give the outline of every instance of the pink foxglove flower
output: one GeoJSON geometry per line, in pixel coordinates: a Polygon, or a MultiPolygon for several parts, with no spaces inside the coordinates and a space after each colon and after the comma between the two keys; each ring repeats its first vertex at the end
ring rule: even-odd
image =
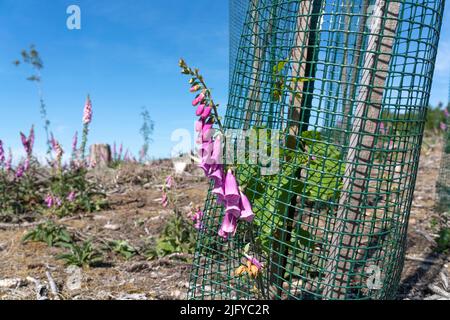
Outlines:
{"type": "Polygon", "coordinates": [[[76,192],[74,191],[72,191],[68,194],[67,199],[70,202],[74,202],[76,198],[76,192]]]}
{"type": "Polygon", "coordinates": [[[72,153],[75,154],[77,150],[78,138],[78,132],[75,132],[75,133],[72,140],[72,153]]]}
{"type": "Polygon", "coordinates": [[[55,138],[54,137],[53,133],[51,133],[50,142],[51,145],[54,152],[56,152],[56,144],[57,142],[55,138]]]}
{"type": "Polygon", "coordinates": [[[212,193],[216,195],[218,200],[218,203],[223,204],[225,204],[225,194],[223,184],[219,183],[221,184],[215,184],[213,189],[212,192],[212,193]]]}
{"type": "Polygon", "coordinates": [[[199,148],[199,157],[201,158],[201,162],[207,164],[212,164],[211,159],[210,161],[213,150],[213,144],[209,141],[205,141],[207,142],[203,142],[199,148]]]}
{"type": "Polygon", "coordinates": [[[61,146],[59,142],[56,140],[54,140],[54,149],[56,156],[56,158],[58,162],[61,161],[62,157],[64,153],[64,151],[61,146]]]}
{"type": "Polygon", "coordinates": [[[30,132],[28,138],[21,132],[20,131],[21,140],[22,144],[27,155],[27,157],[31,157],[33,150],[35,136],[34,131],[34,126],[32,126],[30,130],[30,132]]]}
{"type": "Polygon", "coordinates": [[[257,259],[253,257],[246,255],[245,256],[247,260],[248,261],[253,265],[254,265],[259,269],[257,270],[261,270],[263,266],[261,262],[257,259]]]}
{"type": "Polygon", "coordinates": [[[83,115],[83,123],[86,125],[91,123],[92,119],[92,115],[93,113],[92,108],[92,104],[89,96],[88,95],[85,105],[83,115]]]}
{"type": "Polygon", "coordinates": [[[225,240],[229,239],[228,238],[228,234],[227,233],[223,231],[222,227],[221,227],[218,232],[218,235],[225,240]]]}
{"type": "Polygon", "coordinates": [[[17,179],[18,179],[22,178],[25,172],[25,169],[23,164],[20,164],[17,169],[15,175],[17,179]]]}
{"type": "Polygon", "coordinates": [[[56,197],[55,198],[55,203],[57,207],[61,207],[62,205],[62,200],[60,198],[56,197]]]}
{"type": "Polygon", "coordinates": [[[225,213],[223,221],[221,226],[219,230],[219,234],[222,238],[226,239],[230,236],[234,235],[237,229],[237,218],[231,213],[225,213]]]}
{"type": "Polygon", "coordinates": [[[203,102],[203,101],[205,97],[204,93],[203,92],[201,93],[193,100],[192,105],[195,106],[196,106],[202,102],[203,102]]]}
{"type": "Polygon", "coordinates": [[[166,188],[171,189],[173,187],[174,181],[173,177],[170,175],[168,176],[167,177],[165,183],[166,188]]]}
{"type": "Polygon", "coordinates": [[[53,207],[53,206],[55,203],[53,197],[51,195],[47,195],[45,199],[46,206],[49,208],[53,207]]]}
{"type": "Polygon", "coordinates": [[[225,178],[225,183],[224,187],[225,195],[225,201],[226,199],[228,205],[235,205],[239,204],[240,197],[240,193],[238,189],[238,185],[235,177],[232,171],[230,170],[229,169],[225,178]]]}
{"type": "Polygon", "coordinates": [[[12,163],[13,157],[11,149],[9,149],[9,151],[8,158],[7,158],[5,166],[5,170],[8,172],[10,171],[12,167],[12,163]]]}
{"type": "Polygon", "coordinates": [[[30,159],[31,158],[27,157],[24,162],[24,170],[25,172],[28,171],[28,170],[30,166],[30,159]]]}
{"type": "Polygon", "coordinates": [[[198,166],[199,168],[203,170],[206,176],[209,176],[211,172],[212,166],[204,161],[202,161],[198,166]]]}
{"type": "Polygon", "coordinates": [[[200,106],[199,104],[196,110],[196,114],[197,116],[201,116],[203,114],[205,107],[205,105],[204,104],[200,104],[200,106]]]}
{"type": "Polygon", "coordinates": [[[223,155],[222,150],[223,152],[222,145],[222,137],[223,136],[219,135],[215,138],[213,145],[213,148],[211,157],[212,163],[217,165],[222,164],[222,160],[223,155]]]}
{"type": "Polygon", "coordinates": [[[222,186],[224,179],[223,173],[223,169],[222,165],[217,165],[215,171],[214,169],[208,177],[213,180],[214,180],[215,184],[215,185],[219,185],[222,186]]]}
{"type": "Polygon", "coordinates": [[[211,114],[212,108],[208,106],[209,107],[204,107],[203,111],[200,115],[202,120],[203,119],[206,120],[211,114]]]}
{"type": "Polygon", "coordinates": [[[448,109],[446,107],[444,110],[444,115],[447,119],[450,115],[450,113],[448,109]]]}
{"type": "Polygon", "coordinates": [[[28,154],[29,149],[28,148],[28,141],[26,135],[21,132],[20,133],[21,141],[26,153],[28,154]]]}
{"type": "Polygon", "coordinates": [[[200,120],[199,120],[195,122],[195,131],[197,132],[201,132],[202,128],[203,128],[204,122],[200,120]]]}
{"type": "MultiPolygon", "coordinates": [[[[195,130],[198,134],[196,141],[200,146],[199,151],[200,162],[199,166],[208,178],[214,181],[214,185],[212,192],[216,197],[218,203],[225,206],[225,214],[220,228],[218,232],[219,236],[226,239],[235,234],[237,227],[238,219],[244,220],[249,222],[253,221],[254,215],[250,202],[246,196],[240,190],[236,178],[230,169],[225,176],[222,162],[223,158],[222,144],[220,135],[215,137],[215,130],[213,129],[214,119],[211,115],[214,108],[212,100],[208,102],[209,97],[206,89],[196,96],[192,103],[193,107],[197,107],[195,113],[200,118],[195,124],[195,130]]],[[[190,91],[195,92],[201,89],[201,87],[193,84],[190,91]]],[[[166,198],[166,194],[163,195],[162,203],[167,202],[166,198]]],[[[191,85],[196,80],[191,79],[191,85]]]]}
{"type": "Polygon", "coordinates": [[[440,123],[440,128],[442,131],[446,131],[447,129],[447,125],[443,122],[440,123]]]}
{"type": "Polygon", "coordinates": [[[240,219],[248,222],[252,222],[255,216],[250,202],[247,197],[243,192],[240,192],[241,200],[241,206],[240,219]]]}
{"type": "Polygon", "coordinates": [[[190,90],[191,93],[197,92],[201,88],[200,85],[195,85],[191,87],[190,90]]]}
{"type": "Polygon", "coordinates": [[[202,230],[204,228],[203,226],[202,219],[204,214],[202,210],[198,209],[197,210],[194,214],[193,214],[191,218],[194,223],[194,228],[198,230],[202,230]]]}
{"type": "Polygon", "coordinates": [[[228,203],[225,209],[225,213],[228,214],[232,214],[235,218],[239,219],[241,215],[241,209],[240,205],[228,205],[228,203]]]}
{"type": "Polygon", "coordinates": [[[167,207],[169,203],[167,194],[164,192],[163,192],[161,201],[161,205],[165,208],[167,207]]]}
{"type": "Polygon", "coordinates": [[[201,133],[199,138],[200,138],[202,143],[205,142],[211,142],[211,138],[212,138],[214,134],[214,129],[211,127],[214,126],[210,123],[207,123],[203,125],[201,133]]]}
{"type": "Polygon", "coordinates": [[[3,146],[3,142],[4,141],[0,140],[0,166],[2,166],[5,161],[5,154],[3,146]]]}
{"type": "Polygon", "coordinates": [[[256,258],[245,255],[247,260],[246,263],[246,268],[245,268],[249,275],[250,276],[254,278],[258,277],[263,266],[256,258]]]}
{"type": "Polygon", "coordinates": [[[28,144],[30,149],[30,153],[32,153],[32,152],[34,145],[35,138],[34,125],[33,125],[30,130],[28,140],[28,144]]]}

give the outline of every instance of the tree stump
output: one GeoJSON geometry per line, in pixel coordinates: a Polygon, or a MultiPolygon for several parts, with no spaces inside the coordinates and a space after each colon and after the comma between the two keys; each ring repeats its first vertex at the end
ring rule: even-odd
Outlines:
{"type": "Polygon", "coordinates": [[[110,145],[106,144],[95,144],[90,147],[89,163],[91,167],[108,167],[110,164],[112,160],[111,152],[111,148],[110,145]]]}

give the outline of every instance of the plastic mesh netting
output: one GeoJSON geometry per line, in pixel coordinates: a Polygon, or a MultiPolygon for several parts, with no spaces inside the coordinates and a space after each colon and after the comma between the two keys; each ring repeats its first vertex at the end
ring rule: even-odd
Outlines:
{"type": "Polygon", "coordinates": [[[245,20],[249,0],[230,0],[229,3],[229,12],[230,10],[229,19],[230,46],[229,49],[229,66],[230,82],[235,68],[235,64],[239,46],[239,42],[242,32],[245,20]]]}
{"type": "Polygon", "coordinates": [[[193,299],[384,299],[394,297],[403,266],[406,231],[413,193],[442,17],[443,1],[333,0],[240,0],[231,2],[237,13],[245,7],[242,25],[233,18],[231,47],[239,33],[225,122],[227,130],[226,154],[230,155],[237,150],[237,145],[256,139],[258,147],[270,145],[264,151],[272,157],[265,163],[251,152],[244,152],[245,163],[235,163],[235,157],[227,157],[227,165],[234,165],[239,184],[251,202],[256,216],[253,223],[241,223],[234,237],[225,240],[217,234],[224,212],[210,191],[205,205],[204,228],[199,234],[188,296],[193,299]],[[236,272],[248,256],[255,257],[264,264],[259,277],[252,277],[236,272]],[[273,156],[276,144],[278,152],[273,156]]]}

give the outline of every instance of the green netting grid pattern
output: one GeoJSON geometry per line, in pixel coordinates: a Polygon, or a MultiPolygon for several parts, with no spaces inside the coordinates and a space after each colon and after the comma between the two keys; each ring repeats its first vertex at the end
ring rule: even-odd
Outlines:
{"type": "MultiPolygon", "coordinates": [[[[228,129],[279,131],[281,144],[280,171],[274,178],[261,176],[259,166],[245,165],[236,167],[238,178],[246,185],[246,192],[253,204],[257,219],[253,225],[241,223],[235,237],[226,241],[217,236],[223,211],[210,192],[205,205],[205,229],[199,234],[189,293],[190,299],[315,299],[332,298],[335,291],[343,294],[345,299],[385,299],[394,297],[403,265],[407,224],[415,182],[440,28],[444,1],[316,1],[250,0],[248,4],[237,51],[225,124],[228,129]],[[391,34],[383,28],[394,19],[396,27],[393,34],[391,51],[382,51],[381,45],[369,50],[372,34],[365,25],[370,18],[369,6],[379,3],[387,7],[398,5],[398,15],[393,18],[383,14],[380,34],[391,34]],[[251,244],[251,254],[264,263],[263,275],[256,279],[234,275],[235,271],[242,263],[244,247],[251,244]],[[381,66],[382,58],[389,58],[382,91],[376,78],[365,84],[365,74],[376,72],[363,63],[370,53],[381,66]],[[379,111],[375,120],[366,111],[358,113],[365,102],[360,95],[364,90],[369,101],[376,100],[379,111]],[[373,266],[381,269],[381,282],[377,288],[369,290],[367,268],[373,266]],[[377,123],[374,131],[354,131],[357,122],[362,124],[377,123]],[[363,176],[356,170],[345,170],[352,167],[365,170],[363,176]],[[353,227],[350,233],[341,224],[353,227]],[[359,159],[368,155],[363,164],[359,159]],[[348,189],[342,190],[346,180],[348,189]],[[369,139],[370,147],[363,145],[369,139]]],[[[237,134],[230,140],[242,138],[237,134]]]]}

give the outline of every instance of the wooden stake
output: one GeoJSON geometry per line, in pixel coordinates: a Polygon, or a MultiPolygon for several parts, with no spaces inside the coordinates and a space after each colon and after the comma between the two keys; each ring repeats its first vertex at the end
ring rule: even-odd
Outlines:
{"type": "Polygon", "coordinates": [[[361,207],[363,203],[364,194],[367,190],[370,176],[370,162],[373,158],[374,136],[381,111],[384,88],[388,72],[389,63],[391,58],[394,38],[397,27],[397,19],[399,11],[399,3],[383,0],[377,0],[374,7],[373,21],[366,51],[359,94],[349,144],[349,151],[347,156],[345,173],[339,206],[334,227],[331,231],[332,236],[329,257],[329,264],[326,271],[324,282],[324,296],[330,299],[346,299],[351,269],[358,250],[357,246],[359,224],[364,217],[361,207]]]}
{"type": "MultiPolygon", "coordinates": [[[[322,0],[304,0],[299,3],[296,32],[290,59],[292,63],[292,79],[310,77],[314,77],[314,57],[316,54],[314,46],[318,25],[318,15],[320,11],[322,0]]],[[[290,200],[290,204],[283,228],[275,230],[274,236],[275,240],[272,248],[273,252],[271,259],[271,291],[276,291],[276,297],[282,296],[282,289],[289,251],[286,243],[290,242],[293,228],[297,195],[294,194],[290,200]]],[[[306,109],[311,108],[313,82],[309,82],[293,81],[292,90],[288,113],[288,135],[286,143],[287,147],[292,149],[296,148],[298,137],[308,124],[308,120],[309,116],[305,116],[305,112],[302,108],[306,109]],[[306,123],[299,125],[302,120],[306,123]],[[309,93],[306,97],[303,92],[309,93]]]]}
{"type": "MultiPolygon", "coordinates": [[[[294,61],[292,75],[293,79],[298,78],[315,78],[315,64],[317,61],[318,51],[315,47],[316,43],[319,25],[319,14],[322,7],[322,0],[306,0],[300,2],[297,24],[297,34],[291,56],[291,61],[294,61]]],[[[309,120],[313,95],[314,83],[313,79],[309,79],[312,81],[295,81],[290,102],[289,119],[289,134],[295,137],[308,129],[309,124],[309,120]]]]}
{"type": "Polygon", "coordinates": [[[252,0],[249,9],[249,14],[251,15],[253,27],[252,30],[252,45],[254,48],[253,60],[252,69],[250,75],[249,90],[245,108],[246,116],[245,114],[244,130],[249,130],[251,121],[255,108],[255,104],[260,103],[259,99],[260,91],[259,89],[261,85],[259,80],[261,75],[262,62],[263,54],[263,44],[260,38],[260,26],[257,24],[263,22],[259,20],[258,8],[259,0],[252,0]]]}
{"type": "MultiPolygon", "coordinates": [[[[290,60],[294,62],[292,66],[292,78],[305,78],[307,74],[306,71],[306,65],[308,53],[308,47],[307,47],[309,36],[308,30],[310,25],[310,19],[313,0],[300,1],[297,22],[296,34],[291,55],[290,60]]],[[[290,99],[289,122],[288,120],[289,134],[294,137],[297,137],[299,133],[299,122],[301,118],[302,93],[305,84],[297,80],[292,86],[293,92],[290,99]]]]}

